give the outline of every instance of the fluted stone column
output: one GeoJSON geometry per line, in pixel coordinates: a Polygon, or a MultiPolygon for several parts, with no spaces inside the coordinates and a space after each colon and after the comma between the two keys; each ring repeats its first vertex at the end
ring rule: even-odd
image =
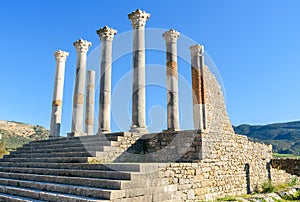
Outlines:
{"type": "Polygon", "coordinates": [[[192,78],[193,100],[193,112],[194,124],[194,128],[202,130],[207,128],[206,104],[206,94],[205,77],[204,73],[203,68],[205,68],[204,63],[204,47],[198,44],[190,47],[191,53],[191,60],[192,78]]]}
{"type": "Polygon", "coordinates": [[[101,63],[100,68],[101,72],[100,79],[100,88],[99,105],[98,126],[98,130],[97,134],[105,133],[109,133],[111,131],[110,127],[111,95],[111,77],[112,55],[112,43],[114,36],[117,32],[117,31],[113,29],[106,26],[96,31],[99,36],[101,41],[101,63]]]}
{"type": "Polygon", "coordinates": [[[50,138],[60,137],[60,134],[61,119],[62,113],[62,108],[63,92],[64,84],[65,64],[66,60],[69,55],[69,53],[64,51],[59,50],[54,53],[54,54],[56,62],[56,70],[54,84],[53,98],[52,105],[51,121],[50,128],[50,138]]]}
{"type": "Polygon", "coordinates": [[[86,72],[86,68],[87,52],[90,46],[91,46],[91,42],[82,39],[78,39],[74,44],[77,53],[76,68],[76,72],[75,85],[73,99],[73,105],[72,126],[72,130],[69,136],[79,136],[84,135],[83,131],[83,127],[84,105],[84,96],[86,72]]]}
{"type": "Polygon", "coordinates": [[[178,99],[178,81],[177,48],[177,40],[180,35],[180,33],[172,29],[163,33],[163,36],[166,42],[166,67],[167,89],[167,109],[168,131],[178,131],[179,129],[179,120],[178,99]]]}
{"type": "Polygon", "coordinates": [[[130,131],[133,132],[138,132],[143,133],[147,132],[146,123],[146,112],[145,89],[145,35],[144,30],[146,22],[149,19],[150,15],[144,11],[137,9],[137,10],[128,15],[128,17],[131,21],[132,26],[133,30],[133,78],[132,95],[132,123],[130,131]]]}
{"type": "Polygon", "coordinates": [[[88,135],[93,135],[94,123],[94,111],[95,107],[94,103],[95,97],[95,71],[89,70],[88,73],[87,81],[86,94],[86,103],[85,126],[85,133],[88,135]]]}

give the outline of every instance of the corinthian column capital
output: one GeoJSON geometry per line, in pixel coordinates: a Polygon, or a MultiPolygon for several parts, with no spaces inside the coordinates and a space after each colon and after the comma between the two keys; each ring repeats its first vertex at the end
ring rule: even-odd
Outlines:
{"type": "Polygon", "coordinates": [[[117,30],[115,30],[107,26],[105,26],[103,27],[98,30],[97,29],[97,33],[99,36],[101,41],[112,41],[117,32],[117,30]]]}
{"type": "Polygon", "coordinates": [[[150,18],[150,14],[145,12],[146,11],[143,11],[139,9],[137,9],[137,10],[129,14],[128,13],[128,17],[131,21],[131,22],[133,29],[137,29],[144,28],[147,20],[150,18]]]}
{"type": "Polygon", "coordinates": [[[66,61],[66,60],[69,55],[69,53],[65,51],[59,50],[58,50],[54,52],[55,60],[58,61],[66,61]]]}
{"type": "Polygon", "coordinates": [[[170,30],[163,33],[163,37],[165,38],[166,42],[166,43],[175,42],[176,42],[180,35],[181,34],[177,31],[173,29],[170,30]]]}
{"type": "Polygon", "coordinates": [[[82,39],[78,39],[80,40],[75,41],[73,44],[78,52],[87,52],[89,48],[92,44],[92,43],[82,39]]]}

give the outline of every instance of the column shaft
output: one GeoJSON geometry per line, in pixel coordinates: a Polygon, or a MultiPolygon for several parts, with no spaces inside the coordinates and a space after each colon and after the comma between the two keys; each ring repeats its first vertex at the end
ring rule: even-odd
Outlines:
{"type": "Polygon", "coordinates": [[[83,132],[83,127],[84,105],[84,93],[85,87],[86,67],[87,53],[88,49],[91,45],[91,42],[89,42],[85,40],[80,39],[73,43],[76,48],[77,53],[76,68],[76,73],[75,84],[73,100],[73,105],[72,126],[72,131],[70,135],[73,136],[79,136],[84,135],[83,132]]]}
{"type": "Polygon", "coordinates": [[[147,20],[151,15],[145,12],[138,9],[130,14],[128,16],[131,21],[133,29],[133,72],[132,95],[132,125],[130,131],[133,132],[143,132],[143,133],[147,132],[146,125],[146,111],[145,88],[145,35],[144,30],[145,24],[147,20]]]}
{"type": "Polygon", "coordinates": [[[95,107],[94,103],[95,97],[95,71],[90,70],[89,72],[88,70],[87,85],[86,90],[87,88],[86,97],[86,107],[85,124],[85,133],[88,135],[93,135],[94,123],[94,111],[95,107]]]}
{"type": "Polygon", "coordinates": [[[174,131],[179,130],[179,120],[178,99],[178,75],[177,54],[177,40],[180,35],[177,31],[173,30],[169,30],[163,34],[164,39],[165,37],[166,43],[166,67],[167,89],[167,115],[168,131],[174,131]]]}
{"type": "Polygon", "coordinates": [[[106,26],[102,28],[100,28],[97,32],[98,36],[99,35],[101,42],[101,60],[100,69],[101,73],[100,78],[100,89],[99,104],[98,127],[98,134],[103,133],[108,133],[111,131],[110,126],[111,101],[111,81],[112,53],[112,41],[117,31],[113,29],[106,26]]]}
{"type": "Polygon", "coordinates": [[[146,105],[145,98],[145,59],[144,42],[145,44],[144,37],[144,30],[142,29],[143,30],[137,29],[139,30],[134,30],[133,55],[133,71],[132,102],[132,129],[145,128],[146,128],[146,122],[145,117],[146,119],[145,110],[146,112],[145,103],[146,105]]]}
{"type": "Polygon", "coordinates": [[[204,61],[204,47],[200,45],[194,45],[196,46],[191,46],[191,58],[192,78],[193,100],[193,108],[194,124],[194,128],[202,130],[207,128],[206,106],[206,94],[205,77],[203,69],[205,68],[204,61]]]}
{"type": "Polygon", "coordinates": [[[69,53],[64,51],[59,50],[54,53],[54,54],[56,61],[56,70],[54,84],[53,98],[52,105],[51,121],[50,128],[50,138],[60,137],[60,134],[61,119],[62,113],[62,108],[63,92],[64,84],[65,64],[66,58],[68,57],[69,53]]]}

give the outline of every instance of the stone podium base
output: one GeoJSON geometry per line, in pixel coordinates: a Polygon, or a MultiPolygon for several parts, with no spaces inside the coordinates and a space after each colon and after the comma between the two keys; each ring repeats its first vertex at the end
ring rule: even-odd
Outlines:
{"type": "Polygon", "coordinates": [[[83,133],[73,132],[69,132],[71,133],[67,133],[67,136],[68,138],[73,137],[86,136],[87,136],[87,133],[83,133]]]}

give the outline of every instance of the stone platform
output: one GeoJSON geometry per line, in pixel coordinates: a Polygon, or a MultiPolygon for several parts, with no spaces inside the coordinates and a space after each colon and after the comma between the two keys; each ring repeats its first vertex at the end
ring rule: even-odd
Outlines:
{"type": "MultiPolygon", "coordinates": [[[[187,201],[210,200],[227,195],[241,195],[253,190],[268,178],[277,183],[285,182],[295,177],[282,170],[278,170],[267,166],[270,161],[270,150],[268,146],[262,144],[249,142],[246,137],[233,134],[227,136],[223,135],[222,140],[230,138],[231,142],[215,140],[213,144],[215,149],[203,156],[202,145],[209,146],[205,133],[198,131],[183,131],[171,133],[146,134],[142,136],[132,133],[114,133],[102,135],[53,139],[32,142],[20,148],[6,156],[0,161],[0,201],[53,201],[57,202],[66,201],[143,201],[187,201]],[[166,156],[186,147],[189,141],[188,149],[181,151],[184,158],[178,158],[175,162],[166,156]],[[199,157],[188,162],[181,162],[182,159],[188,160],[187,156],[199,157]],[[156,153],[168,147],[169,154],[156,153]],[[145,142],[148,146],[145,151],[145,142]]],[[[177,152],[176,156],[181,152],[177,152]]]]}
{"type": "Polygon", "coordinates": [[[159,201],[171,199],[171,195],[168,191],[169,184],[167,180],[158,178],[158,165],[152,164],[126,163],[104,163],[100,164],[99,161],[105,161],[119,155],[122,149],[118,147],[121,141],[124,137],[124,133],[115,133],[108,136],[103,135],[80,137],[54,139],[32,142],[20,148],[3,158],[0,163],[0,200],[5,201],[74,201],[78,202],[89,201],[159,201]]]}

